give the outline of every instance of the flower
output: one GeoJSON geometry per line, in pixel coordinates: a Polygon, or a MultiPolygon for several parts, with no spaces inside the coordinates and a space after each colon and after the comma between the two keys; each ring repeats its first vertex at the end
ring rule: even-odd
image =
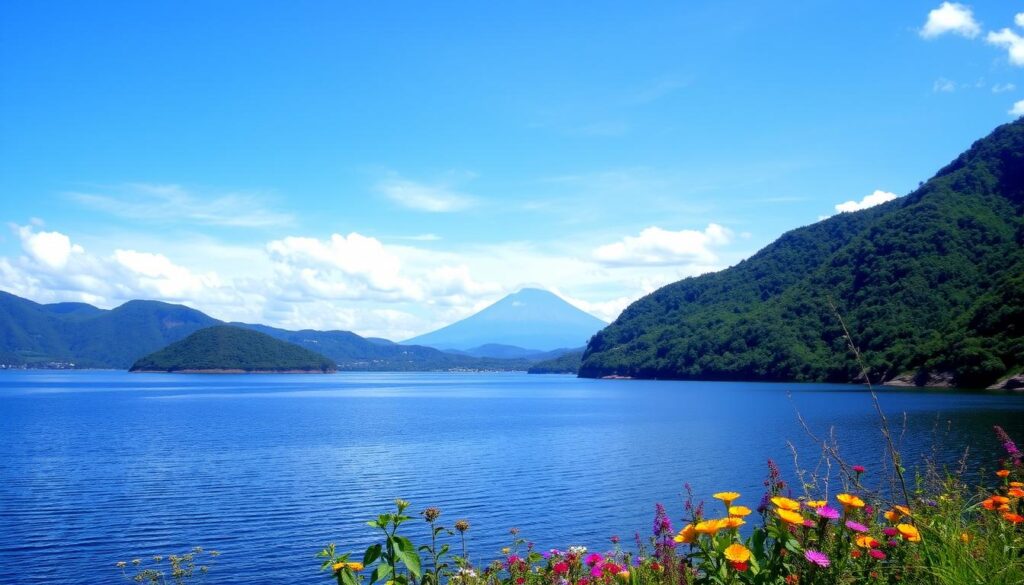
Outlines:
{"type": "Polygon", "coordinates": [[[424,517],[427,522],[434,522],[441,514],[441,510],[436,507],[428,507],[421,513],[424,517]]]}
{"type": "Polygon", "coordinates": [[[846,521],[845,526],[851,530],[860,533],[864,533],[868,531],[868,527],[860,523],[852,521],[846,521]]]}
{"type": "Polygon", "coordinates": [[[855,540],[856,545],[862,548],[877,548],[880,544],[877,540],[869,535],[863,534],[857,536],[855,540]]]}
{"type": "Polygon", "coordinates": [[[780,508],[776,510],[776,513],[783,522],[794,525],[803,525],[804,518],[799,513],[789,510],[780,508]]]}
{"type": "Polygon", "coordinates": [[[804,553],[805,558],[812,563],[820,567],[827,568],[830,564],[830,559],[825,553],[807,548],[804,553]]]}
{"type": "Polygon", "coordinates": [[[744,563],[748,561],[751,556],[750,550],[741,544],[735,543],[724,549],[724,554],[726,559],[733,562],[744,563]]]}
{"type": "Polygon", "coordinates": [[[347,569],[354,572],[358,572],[364,570],[364,565],[359,562],[339,562],[333,564],[332,567],[333,572],[336,573],[343,569],[347,569]]]}
{"type": "Polygon", "coordinates": [[[731,561],[730,563],[731,567],[739,572],[745,572],[749,567],[748,563],[744,562],[739,562],[731,561]]]}
{"type": "Polygon", "coordinates": [[[991,497],[981,502],[982,507],[988,510],[996,510],[999,505],[991,497]]]}
{"type": "Polygon", "coordinates": [[[836,496],[838,501],[844,505],[844,509],[848,510],[852,508],[863,508],[865,505],[864,501],[860,498],[854,495],[842,493],[836,496]]]}
{"type": "Polygon", "coordinates": [[[893,537],[897,535],[898,534],[898,530],[894,528],[890,527],[887,527],[883,529],[883,534],[888,537],[893,537]]]}
{"type": "Polygon", "coordinates": [[[809,500],[805,502],[806,506],[813,509],[816,509],[827,505],[827,501],[823,500],[809,500]]]}
{"type": "Polygon", "coordinates": [[[678,543],[693,543],[696,539],[696,532],[693,524],[688,524],[675,536],[673,540],[678,543]]]}
{"type": "Polygon", "coordinates": [[[746,523],[742,518],[729,517],[719,520],[720,528],[727,529],[734,529],[746,523]]]}
{"type": "Polygon", "coordinates": [[[1012,439],[1001,426],[993,426],[999,440],[1003,443],[1004,448],[1008,455],[1015,465],[1020,466],[1024,457],[1012,439]]]}
{"type": "Polygon", "coordinates": [[[592,553],[586,557],[585,563],[589,566],[594,566],[601,562],[603,558],[600,554],[596,553],[592,553]]]}
{"type": "Polygon", "coordinates": [[[970,534],[966,532],[961,532],[960,537],[961,542],[965,543],[965,544],[969,542],[971,538],[970,534]]]}
{"type": "Polygon", "coordinates": [[[569,570],[569,565],[566,561],[561,561],[556,563],[553,567],[554,572],[559,575],[567,574],[569,570]]]}
{"type": "Polygon", "coordinates": [[[698,533],[703,534],[714,535],[721,527],[718,520],[706,520],[698,523],[694,526],[694,530],[698,533]]]}
{"type": "Polygon", "coordinates": [[[799,502],[791,499],[779,496],[771,498],[771,502],[779,508],[784,510],[795,511],[799,510],[801,506],[799,502]]]}
{"type": "Polygon", "coordinates": [[[730,517],[741,518],[746,516],[752,513],[750,509],[744,506],[730,506],[728,510],[728,514],[730,517]]]}
{"type": "Polygon", "coordinates": [[[470,527],[470,523],[466,520],[462,519],[456,521],[454,525],[455,529],[461,533],[466,532],[470,527]]]}
{"type": "Polygon", "coordinates": [[[616,576],[619,578],[623,580],[628,581],[630,577],[630,572],[627,570],[622,570],[618,572],[617,571],[616,576]]]}
{"type": "Polygon", "coordinates": [[[908,541],[913,542],[918,542],[922,540],[919,532],[915,526],[908,524],[898,524],[896,527],[902,536],[908,541]]]}
{"type": "Polygon", "coordinates": [[[891,510],[884,512],[883,515],[887,521],[895,523],[903,516],[897,510],[891,510]]]}
{"type": "Polygon", "coordinates": [[[1010,483],[1009,481],[1009,486],[1013,488],[1024,488],[1024,482],[1016,481],[1011,481],[1010,483]]]}
{"type": "Polygon", "coordinates": [[[1024,522],[1024,516],[1018,514],[1007,512],[1003,512],[1002,516],[1004,519],[1012,523],[1017,524],[1024,522]]]}
{"type": "Polygon", "coordinates": [[[829,506],[826,505],[819,508],[815,511],[818,516],[826,519],[835,520],[839,518],[839,512],[829,506]]]}
{"type": "Polygon", "coordinates": [[[733,502],[739,498],[741,494],[736,492],[720,492],[712,495],[713,498],[723,501],[727,508],[731,506],[733,502]]]}
{"type": "Polygon", "coordinates": [[[886,557],[885,553],[880,550],[874,549],[869,550],[869,555],[878,560],[884,560],[886,557]]]}
{"type": "Polygon", "coordinates": [[[858,475],[863,473],[866,471],[865,467],[864,467],[860,465],[855,465],[851,468],[855,473],[859,474],[858,475]]]}
{"type": "Polygon", "coordinates": [[[894,504],[893,509],[901,513],[906,516],[911,516],[911,512],[910,509],[904,506],[900,505],[895,505],[894,504]]]}
{"type": "Polygon", "coordinates": [[[997,470],[996,475],[1001,478],[1005,478],[1009,476],[1010,472],[1011,471],[1004,469],[1002,469],[998,471],[997,470]]]}

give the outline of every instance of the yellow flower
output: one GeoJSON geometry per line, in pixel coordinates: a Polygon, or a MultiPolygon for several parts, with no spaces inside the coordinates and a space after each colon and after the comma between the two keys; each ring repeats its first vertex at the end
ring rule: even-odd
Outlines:
{"type": "Polygon", "coordinates": [[[696,524],[693,529],[698,533],[703,534],[714,535],[721,527],[718,520],[706,520],[696,524]]]}
{"type": "Polygon", "coordinates": [[[962,532],[960,535],[960,539],[962,543],[967,543],[971,540],[971,536],[966,532],[962,532]]]}
{"type": "Polygon", "coordinates": [[[803,525],[804,519],[798,512],[780,508],[776,510],[776,513],[780,519],[789,524],[796,525],[803,525]]]}
{"type": "Polygon", "coordinates": [[[848,509],[853,508],[863,508],[865,505],[864,501],[860,498],[854,495],[844,493],[836,496],[838,501],[843,504],[844,508],[848,509]]]}
{"type": "Polygon", "coordinates": [[[855,540],[858,547],[865,548],[873,548],[879,545],[878,541],[869,535],[862,534],[857,536],[855,540]]]}
{"type": "Polygon", "coordinates": [[[617,577],[625,581],[628,581],[630,577],[630,574],[628,570],[624,570],[617,573],[617,577]]]}
{"type": "Polygon", "coordinates": [[[730,517],[741,518],[751,514],[751,510],[744,506],[732,506],[728,508],[728,513],[730,517]]]}
{"type": "Polygon", "coordinates": [[[1011,481],[1010,483],[1009,481],[1009,486],[1015,488],[1024,488],[1024,482],[1015,481],[1011,481]]]}
{"type": "Polygon", "coordinates": [[[895,505],[894,504],[893,509],[898,511],[904,515],[909,516],[911,516],[911,513],[910,509],[904,506],[900,505],[895,505]]]}
{"type": "Polygon", "coordinates": [[[731,529],[737,528],[746,522],[741,518],[733,517],[729,517],[719,521],[721,528],[726,529],[726,528],[731,529]]]}
{"type": "Polygon", "coordinates": [[[908,524],[898,524],[896,527],[897,529],[905,539],[911,542],[917,542],[921,541],[921,537],[919,531],[915,526],[908,524]]]}
{"type": "Polygon", "coordinates": [[[897,522],[902,516],[898,511],[894,510],[890,510],[883,513],[886,520],[893,523],[897,522]]]}
{"type": "Polygon", "coordinates": [[[505,547],[501,549],[501,553],[505,555],[507,555],[510,553],[510,549],[509,547],[505,547]]]}
{"type": "Polygon", "coordinates": [[[674,537],[674,541],[678,543],[687,543],[685,544],[693,543],[696,539],[696,532],[693,524],[688,524],[674,537]]]}
{"type": "Polygon", "coordinates": [[[734,562],[745,563],[751,558],[751,551],[741,544],[736,543],[731,545],[725,549],[724,553],[727,560],[734,562]]]}
{"type": "Polygon", "coordinates": [[[712,495],[714,498],[723,501],[727,508],[731,506],[733,502],[739,498],[741,494],[734,492],[720,492],[712,495]]]}
{"type": "Polygon", "coordinates": [[[781,509],[791,511],[796,511],[800,509],[800,502],[780,496],[771,498],[771,502],[781,509]]]}
{"type": "Polygon", "coordinates": [[[826,500],[809,500],[805,502],[806,506],[812,509],[815,509],[823,507],[828,504],[826,500]]]}

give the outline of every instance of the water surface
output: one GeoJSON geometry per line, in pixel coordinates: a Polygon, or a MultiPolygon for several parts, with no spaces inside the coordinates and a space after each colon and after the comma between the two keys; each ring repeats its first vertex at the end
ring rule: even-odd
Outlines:
{"type": "MultiPolygon", "coordinates": [[[[313,556],[326,542],[336,541],[342,550],[361,550],[372,535],[364,523],[400,496],[412,502],[414,512],[435,504],[448,526],[460,517],[470,520],[470,556],[480,561],[493,559],[514,525],[541,549],[579,544],[603,550],[613,534],[630,541],[635,531],[648,535],[655,502],[664,502],[675,519],[682,515],[681,488],[688,481],[701,496],[730,488],[744,493],[743,503],[755,507],[769,456],[792,473],[791,441],[805,466],[814,466],[817,452],[796,420],[797,409],[812,431],[826,436],[832,428],[845,457],[874,471],[882,467],[885,450],[870,397],[858,387],[841,385],[621,381],[518,374],[344,373],[333,375],[174,375],[109,372],[0,372],[0,583],[117,583],[116,561],[202,546],[223,551],[211,574],[211,582],[279,583],[328,581],[313,556]]],[[[932,451],[936,428],[946,445],[971,448],[972,463],[990,465],[1000,449],[991,432],[993,423],[1024,439],[1024,395],[890,389],[880,394],[911,464],[932,451]]],[[[940,455],[953,462],[959,451],[947,448],[940,455]]],[[[418,521],[412,535],[426,534],[418,521]]]]}

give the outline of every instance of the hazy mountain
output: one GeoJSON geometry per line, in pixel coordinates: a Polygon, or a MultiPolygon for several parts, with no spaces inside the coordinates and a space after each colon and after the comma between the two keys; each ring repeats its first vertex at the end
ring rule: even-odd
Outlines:
{"type": "Polygon", "coordinates": [[[409,339],[403,343],[425,345],[442,349],[452,349],[465,350],[494,344],[542,351],[578,347],[586,343],[589,338],[607,324],[568,303],[553,293],[538,289],[526,288],[504,298],[467,318],[432,332],[409,339]]]}
{"type": "Polygon", "coordinates": [[[1024,368],[1024,119],[1002,126],[974,145],[910,195],[864,211],[845,213],[788,233],[735,267],[668,285],[630,305],[616,321],[589,341],[579,374],[589,377],[611,375],[663,378],[851,381],[860,375],[829,302],[834,301],[867,360],[872,378],[889,380],[901,374],[922,383],[936,376],[962,386],[984,386],[1024,368]]]}

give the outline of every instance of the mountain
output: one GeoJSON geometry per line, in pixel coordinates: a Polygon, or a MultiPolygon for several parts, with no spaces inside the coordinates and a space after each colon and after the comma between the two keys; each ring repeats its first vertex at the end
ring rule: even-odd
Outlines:
{"type": "Polygon", "coordinates": [[[583,349],[568,352],[553,358],[538,362],[528,369],[528,374],[578,374],[582,363],[583,349]]]}
{"type": "Polygon", "coordinates": [[[202,329],[136,361],[129,370],[139,372],[291,372],[322,373],[335,372],[335,362],[319,354],[293,344],[281,341],[254,330],[224,325],[219,325],[202,329]]]}
{"type": "Polygon", "coordinates": [[[982,387],[1024,369],[1024,119],[1000,127],[974,145],[908,196],[859,212],[842,214],[787,233],[752,257],[726,270],[673,283],[631,304],[615,322],[592,338],[583,357],[580,376],[591,377],[614,375],[648,378],[855,381],[860,371],[850,356],[842,330],[829,301],[833,301],[865,358],[872,380],[911,379],[919,383],[943,377],[962,387],[982,387]]]}
{"type": "Polygon", "coordinates": [[[547,351],[563,348],[579,347],[606,324],[602,321],[578,309],[551,292],[530,288],[525,288],[516,293],[511,294],[471,316],[435,331],[408,340],[402,343],[425,345],[441,349],[465,350],[494,344],[547,351]]]}
{"type": "MultiPolygon", "coordinates": [[[[154,352],[199,330],[224,323],[189,307],[154,301],[131,301],[111,310],[100,309],[84,303],[40,304],[0,290],[0,365],[29,366],[59,366],[126,369],[142,356],[154,352]]],[[[324,355],[336,362],[339,369],[367,371],[509,370],[524,371],[535,362],[551,356],[543,354],[527,359],[502,359],[451,354],[429,347],[396,344],[382,339],[367,339],[346,331],[291,331],[260,325],[231,323],[235,326],[251,329],[324,355]]]]}
{"type": "Polygon", "coordinates": [[[131,301],[111,310],[104,310],[82,303],[40,304],[0,291],[0,362],[11,364],[29,364],[43,362],[73,362],[82,367],[100,367],[127,368],[139,357],[161,348],[198,330],[220,322],[189,307],[154,301],[131,301]]]}

